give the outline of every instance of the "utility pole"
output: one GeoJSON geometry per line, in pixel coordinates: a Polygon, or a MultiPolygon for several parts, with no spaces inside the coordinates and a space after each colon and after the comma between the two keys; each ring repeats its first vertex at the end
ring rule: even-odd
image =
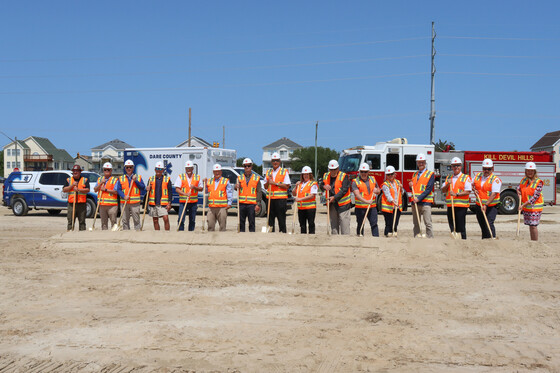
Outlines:
{"type": "Polygon", "coordinates": [[[191,147],[191,108],[189,108],[189,119],[188,136],[188,147],[191,147]]]}
{"type": "Polygon", "coordinates": [[[315,170],[315,179],[316,181],[318,176],[317,163],[317,141],[318,125],[318,121],[316,122],[315,135],[315,166],[314,164],[315,170]]]}
{"type": "Polygon", "coordinates": [[[17,159],[18,161],[17,154],[17,136],[13,139],[6,135],[4,132],[0,131],[0,133],[1,133],[11,141],[14,142],[16,162],[15,169],[17,166],[17,159]]]}
{"type": "Polygon", "coordinates": [[[435,41],[436,35],[434,26],[434,22],[432,22],[432,36],[431,41],[432,39],[431,54],[431,96],[430,121],[430,144],[435,144],[435,129],[434,125],[435,115],[435,87],[434,83],[436,70],[435,65],[435,57],[436,53],[435,46],[435,41]]]}
{"type": "Polygon", "coordinates": [[[17,140],[17,136],[13,137],[15,138],[15,150],[16,154],[15,155],[16,164],[16,168],[20,168],[18,166],[18,157],[17,140]]]}
{"type": "Polygon", "coordinates": [[[221,147],[225,148],[225,124],[223,127],[223,140],[222,144],[223,146],[221,147]]]}

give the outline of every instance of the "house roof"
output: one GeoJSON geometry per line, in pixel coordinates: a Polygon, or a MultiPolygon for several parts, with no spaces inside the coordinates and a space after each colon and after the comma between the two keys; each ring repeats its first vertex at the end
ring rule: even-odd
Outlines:
{"type": "Polygon", "coordinates": [[[554,145],[559,139],[560,141],[560,130],[558,131],[550,132],[546,134],[540,139],[532,146],[531,145],[531,149],[545,147],[554,145]]]}
{"type": "MultiPolygon", "coordinates": [[[[30,149],[29,148],[25,143],[20,140],[17,141],[18,147],[19,148],[26,149],[30,149]]],[[[7,149],[8,147],[13,146],[14,142],[13,141],[3,147],[3,149],[7,149]]]]}
{"type": "MultiPolygon", "coordinates": [[[[203,146],[212,147],[212,146],[210,143],[199,137],[193,136],[191,136],[191,142],[194,141],[196,141],[202,144],[203,146]]],[[[188,139],[175,146],[178,147],[187,147],[188,145],[188,139]]]]}
{"type": "Polygon", "coordinates": [[[59,149],[47,138],[35,136],[31,136],[25,140],[32,139],[44,150],[46,154],[52,155],[54,160],[68,162],[73,162],[74,158],[64,149],[59,149]]]}
{"type": "Polygon", "coordinates": [[[263,149],[277,148],[283,145],[287,146],[289,148],[302,148],[302,146],[289,139],[285,137],[282,137],[282,138],[270,144],[263,147],[263,149]]]}
{"type": "Polygon", "coordinates": [[[132,148],[133,146],[123,141],[118,139],[115,139],[100,145],[92,148],[91,150],[101,150],[106,148],[110,146],[115,147],[113,148],[123,150],[126,148],[132,148]]]}

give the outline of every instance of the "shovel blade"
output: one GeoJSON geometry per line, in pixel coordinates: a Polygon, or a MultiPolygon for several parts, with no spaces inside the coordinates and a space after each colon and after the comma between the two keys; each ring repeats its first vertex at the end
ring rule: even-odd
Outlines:
{"type": "Polygon", "coordinates": [[[110,229],[113,231],[117,231],[121,230],[121,227],[117,224],[116,224],[110,229]]]}

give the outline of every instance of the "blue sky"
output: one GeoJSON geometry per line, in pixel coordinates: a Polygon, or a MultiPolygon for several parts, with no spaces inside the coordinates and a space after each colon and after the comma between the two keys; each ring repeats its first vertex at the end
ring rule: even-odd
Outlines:
{"type": "Polygon", "coordinates": [[[187,137],[189,106],[193,112],[193,135],[222,143],[222,126],[226,127],[226,147],[238,150],[238,156],[250,156],[260,163],[263,146],[285,136],[307,147],[314,144],[315,121],[319,121],[318,145],[340,149],[404,136],[412,143],[429,143],[430,53],[431,21],[436,25],[436,139],[452,140],[460,150],[526,150],[546,132],[560,129],[560,42],[559,3],[555,1],[438,1],[336,1],[214,1],[210,2],[176,1],[155,2],[139,1],[45,1],[5,2],[0,3],[0,129],[12,137],[43,136],[75,156],[77,152],[90,154],[90,148],[117,137],[137,147],[175,146],[187,137]]]}

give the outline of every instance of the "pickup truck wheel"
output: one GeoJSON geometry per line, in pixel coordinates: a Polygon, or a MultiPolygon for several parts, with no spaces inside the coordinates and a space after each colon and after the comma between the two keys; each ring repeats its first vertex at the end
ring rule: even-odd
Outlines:
{"type": "Polygon", "coordinates": [[[260,201],[260,210],[258,214],[255,214],[257,218],[258,217],[265,217],[266,215],[267,209],[267,205],[264,199],[260,201]]]}
{"type": "Polygon", "coordinates": [[[500,195],[500,200],[501,202],[499,206],[498,211],[502,214],[515,214],[518,212],[519,202],[518,195],[511,191],[506,191],[500,195]]]}
{"type": "Polygon", "coordinates": [[[86,202],[86,218],[93,218],[96,208],[96,205],[93,200],[88,198],[86,202]]]}
{"type": "Polygon", "coordinates": [[[24,199],[20,198],[18,198],[13,201],[12,208],[14,215],[19,216],[23,216],[27,214],[29,209],[27,204],[24,199]]]}
{"type": "Polygon", "coordinates": [[[47,210],[49,214],[55,216],[60,214],[61,212],[61,210],[57,209],[49,209],[47,210]]]}

